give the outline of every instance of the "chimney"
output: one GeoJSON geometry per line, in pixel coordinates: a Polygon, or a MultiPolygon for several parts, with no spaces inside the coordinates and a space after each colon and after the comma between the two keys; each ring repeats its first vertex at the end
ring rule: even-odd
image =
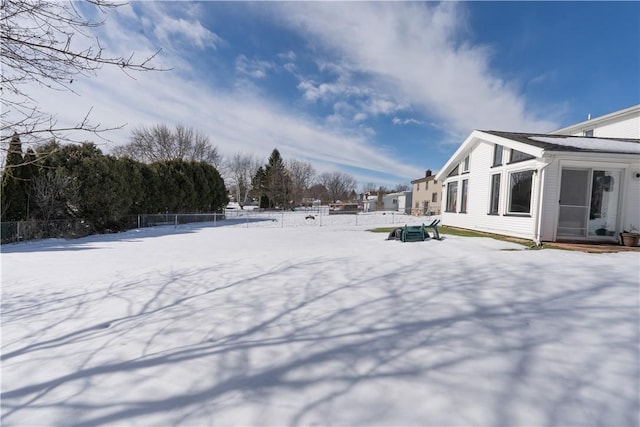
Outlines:
{"type": "Polygon", "coordinates": [[[432,171],[429,169],[427,169],[425,175],[425,177],[430,177],[432,175],[432,171]]]}

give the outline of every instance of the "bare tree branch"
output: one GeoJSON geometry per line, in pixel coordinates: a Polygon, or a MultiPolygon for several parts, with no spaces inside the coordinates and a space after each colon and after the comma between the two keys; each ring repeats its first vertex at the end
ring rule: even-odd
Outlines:
{"type": "MultiPolygon", "coordinates": [[[[104,127],[99,123],[92,123],[89,118],[90,111],[74,125],[59,126],[55,115],[41,110],[37,99],[33,99],[27,92],[28,86],[37,85],[54,90],[73,92],[72,83],[79,76],[94,77],[96,71],[104,66],[118,67],[131,77],[130,72],[161,70],[151,63],[160,50],[138,61],[133,53],[126,56],[113,56],[106,53],[99,40],[93,35],[92,30],[103,25],[104,20],[94,20],[79,11],[74,2],[66,1],[31,0],[0,0],[0,43],[1,89],[0,142],[5,143],[15,134],[41,140],[53,138],[62,141],[71,141],[69,134],[74,131],[82,131],[99,136],[104,133],[121,127],[104,127]]],[[[85,0],[87,4],[93,5],[102,17],[124,3],[101,0],[85,0]]]]}

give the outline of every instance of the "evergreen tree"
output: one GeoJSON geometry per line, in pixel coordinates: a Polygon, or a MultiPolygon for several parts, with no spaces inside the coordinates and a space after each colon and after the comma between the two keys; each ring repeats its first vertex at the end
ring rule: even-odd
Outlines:
{"type": "Polygon", "coordinates": [[[279,207],[284,209],[289,206],[289,195],[291,183],[286,166],[278,150],[274,148],[265,169],[267,193],[270,203],[270,207],[279,207]]]}
{"type": "Polygon", "coordinates": [[[27,218],[33,218],[37,217],[37,205],[33,199],[33,185],[35,178],[36,180],[40,173],[37,163],[37,158],[36,154],[32,148],[28,148],[24,157],[24,162],[22,168],[22,178],[24,179],[24,183],[27,200],[27,218]]]}
{"type": "Polygon", "coordinates": [[[14,134],[10,142],[6,158],[5,165],[2,176],[1,195],[0,193],[2,221],[16,221],[25,220],[27,215],[27,199],[26,186],[22,176],[24,162],[21,141],[17,134],[14,134]]]}
{"type": "Polygon", "coordinates": [[[267,178],[265,170],[261,165],[257,170],[252,180],[252,191],[253,197],[257,198],[259,203],[257,204],[261,208],[265,208],[269,207],[269,199],[267,195],[267,178]]]}

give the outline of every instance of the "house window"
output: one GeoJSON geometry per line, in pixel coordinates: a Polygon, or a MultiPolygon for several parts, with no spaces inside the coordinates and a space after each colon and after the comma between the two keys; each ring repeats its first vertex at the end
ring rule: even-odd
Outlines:
{"type": "Polygon", "coordinates": [[[512,149],[511,152],[510,163],[513,163],[527,160],[532,159],[535,157],[517,150],[512,149]]]}
{"type": "Polygon", "coordinates": [[[594,129],[584,130],[583,135],[586,137],[593,137],[594,135],[594,129]]]}
{"type": "Polygon", "coordinates": [[[419,207],[419,202],[415,202],[415,207],[417,210],[420,206],[419,207]]]}
{"type": "Polygon", "coordinates": [[[447,212],[456,212],[457,208],[457,192],[458,182],[454,181],[447,184],[447,203],[446,208],[447,212]]]}
{"type": "Polygon", "coordinates": [[[432,195],[432,200],[431,198],[432,203],[436,203],[437,202],[438,194],[437,192],[433,192],[432,195]]]}
{"type": "Polygon", "coordinates": [[[463,162],[462,163],[462,167],[463,165],[462,171],[463,173],[468,172],[469,172],[469,156],[466,156],[463,162]]]}
{"type": "Polygon", "coordinates": [[[527,170],[529,171],[515,172],[510,174],[510,183],[509,206],[508,212],[517,214],[530,213],[531,205],[531,199],[533,176],[533,170],[527,170]]]}
{"type": "Polygon", "coordinates": [[[462,181],[461,195],[461,207],[460,212],[462,213],[466,213],[467,211],[467,203],[468,183],[468,179],[466,179],[462,181]]]}
{"type": "Polygon", "coordinates": [[[420,183],[419,182],[415,185],[417,185],[417,191],[421,190],[420,189],[420,183]]]}
{"type": "Polygon", "coordinates": [[[496,144],[494,147],[493,164],[494,168],[496,166],[501,166],[503,162],[503,146],[501,145],[496,144]]]}
{"type": "Polygon", "coordinates": [[[459,165],[457,165],[448,175],[448,177],[457,176],[459,173],[459,165]]]}
{"type": "Polygon", "coordinates": [[[494,174],[491,178],[491,196],[490,201],[489,214],[496,215],[498,214],[499,206],[500,184],[500,180],[501,174],[494,174]]]}

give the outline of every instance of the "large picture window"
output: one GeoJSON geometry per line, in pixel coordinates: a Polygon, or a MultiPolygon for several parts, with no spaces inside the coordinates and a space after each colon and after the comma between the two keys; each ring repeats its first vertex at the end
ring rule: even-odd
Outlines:
{"type": "Polygon", "coordinates": [[[533,170],[527,170],[529,171],[515,172],[510,174],[509,213],[523,214],[530,213],[531,205],[531,199],[533,176],[533,170]]]}
{"type": "Polygon", "coordinates": [[[457,212],[457,194],[458,182],[454,181],[447,184],[447,199],[446,208],[447,212],[457,212]]]}
{"type": "Polygon", "coordinates": [[[499,213],[499,208],[500,186],[500,182],[501,174],[494,174],[491,178],[491,196],[490,203],[489,214],[496,215],[499,213]]]}
{"type": "Polygon", "coordinates": [[[468,179],[466,179],[462,181],[461,194],[461,205],[460,212],[462,213],[466,213],[467,211],[467,204],[468,184],[468,179]]]}

